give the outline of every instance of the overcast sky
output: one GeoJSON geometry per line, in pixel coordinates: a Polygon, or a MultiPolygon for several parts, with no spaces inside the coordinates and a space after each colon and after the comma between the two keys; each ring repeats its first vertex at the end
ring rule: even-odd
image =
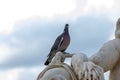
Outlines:
{"type": "MultiPolygon", "coordinates": [[[[107,41],[114,38],[114,33],[117,19],[119,18],[120,11],[119,0],[0,0],[0,80],[35,80],[38,75],[40,71],[44,69],[44,65],[43,65],[46,59],[51,47],[53,44],[57,36],[63,32],[64,26],[67,22],[70,25],[69,30],[71,38],[71,42],[67,50],[65,51],[72,53],[77,53],[81,52],[85,53],[88,57],[90,56],[99,50],[102,45],[107,41]]],[[[107,76],[106,75],[106,80],[107,80],[107,76]]]]}

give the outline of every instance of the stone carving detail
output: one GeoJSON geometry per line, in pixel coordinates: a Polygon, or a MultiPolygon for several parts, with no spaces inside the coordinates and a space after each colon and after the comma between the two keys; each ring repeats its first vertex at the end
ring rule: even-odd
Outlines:
{"type": "Polygon", "coordinates": [[[60,52],[57,52],[51,63],[40,73],[37,79],[38,80],[77,80],[77,78],[72,68],[68,65],[64,63],[63,62],[63,61],[65,57],[64,53],[60,52]]]}
{"type": "Polygon", "coordinates": [[[104,74],[103,69],[99,66],[96,65],[92,62],[88,60],[86,55],[82,53],[81,53],[74,55],[72,58],[72,59],[71,63],[76,75],[77,75],[78,80],[104,80],[104,74]]]}
{"type": "Polygon", "coordinates": [[[96,64],[97,65],[103,68],[104,72],[110,71],[110,75],[109,80],[120,80],[120,20],[119,18],[116,24],[115,37],[115,39],[109,41],[104,44],[103,45],[98,52],[94,54],[94,55],[90,57],[90,60],[96,64]]]}
{"type": "Polygon", "coordinates": [[[69,64],[62,63],[65,61],[63,61],[65,57],[66,57],[64,53],[60,52],[56,53],[56,54],[52,61],[39,75],[37,79],[38,80],[104,80],[103,69],[100,67],[94,64],[93,62],[89,61],[86,55],[81,53],[74,55],[73,55],[71,63],[71,66],[67,65],[69,64]]]}

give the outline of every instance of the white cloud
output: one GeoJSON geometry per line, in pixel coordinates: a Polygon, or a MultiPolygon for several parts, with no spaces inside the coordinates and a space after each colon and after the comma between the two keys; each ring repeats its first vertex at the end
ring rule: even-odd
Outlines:
{"type": "Polygon", "coordinates": [[[29,18],[33,16],[48,17],[54,17],[52,16],[67,14],[72,11],[75,7],[74,0],[0,0],[0,29],[1,27],[0,33],[6,34],[7,33],[11,32],[16,21],[23,20],[29,18]]]}
{"type": "Polygon", "coordinates": [[[99,7],[103,8],[101,7],[111,8],[113,6],[114,2],[114,0],[88,0],[87,3],[87,4],[89,7],[92,6],[90,7],[101,8],[99,7]]]}
{"type": "Polygon", "coordinates": [[[41,72],[44,67],[45,66],[38,67],[40,66],[35,66],[37,67],[27,68],[17,68],[9,70],[0,70],[0,79],[3,80],[35,80],[40,72],[41,72]]]}
{"type": "Polygon", "coordinates": [[[69,16],[70,17],[74,19],[75,17],[75,19],[79,17],[80,15],[81,17],[84,16],[90,15],[94,17],[99,16],[105,16],[113,20],[114,21],[115,21],[120,17],[119,13],[120,15],[120,13],[119,9],[120,11],[119,0],[77,0],[75,1],[76,3],[76,7],[73,12],[70,13],[69,16]]]}
{"type": "Polygon", "coordinates": [[[7,71],[9,70],[4,71],[0,70],[0,79],[3,80],[17,80],[19,71],[15,69],[14,71],[13,69],[11,70],[7,71]]]}
{"type": "Polygon", "coordinates": [[[117,0],[0,0],[0,30],[0,34],[10,34],[8,33],[12,32],[14,24],[19,21],[25,20],[35,16],[43,18],[52,18],[60,16],[66,17],[70,19],[73,19],[78,17],[79,16],[83,16],[91,14],[95,15],[93,16],[98,15],[96,16],[103,14],[107,16],[108,16],[113,19],[114,17],[115,19],[120,16],[119,15],[120,11],[119,12],[120,7],[118,6],[119,1],[117,0]]]}
{"type": "Polygon", "coordinates": [[[10,54],[10,52],[9,54],[10,50],[8,46],[4,44],[0,44],[0,62],[3,62],[10,54]]]}

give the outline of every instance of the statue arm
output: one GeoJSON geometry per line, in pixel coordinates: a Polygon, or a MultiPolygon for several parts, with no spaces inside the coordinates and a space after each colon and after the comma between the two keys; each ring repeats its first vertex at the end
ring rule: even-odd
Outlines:
{"type": "Polygon", "coordinates": [[[101,48],[97,53],[90,57],[90,60],[96,64],[97,65],[101,66],[104,70],[104,72],[105,72],[112,69],[115,65],[119,58],[119,51],[118,51],[116,46],[114,42],[114,40],[112,40],[104,44],[101,48]]]}

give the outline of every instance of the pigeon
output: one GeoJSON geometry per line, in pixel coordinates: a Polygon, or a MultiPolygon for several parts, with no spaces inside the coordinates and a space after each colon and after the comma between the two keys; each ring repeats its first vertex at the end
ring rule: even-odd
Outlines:
{"type": "Polygon", "coordinates": [[[57,37],[50,51],[50,52],[47,57],[48,57],[48,58],[44,64],[44,65],[48,65],[51,61],[52,59],[58,51],[63,52],[67,49],[70,43],[70,37],[68,29],[69,28],[69,24],[66,24],[64,30],[62,34],[57,37]]]}

